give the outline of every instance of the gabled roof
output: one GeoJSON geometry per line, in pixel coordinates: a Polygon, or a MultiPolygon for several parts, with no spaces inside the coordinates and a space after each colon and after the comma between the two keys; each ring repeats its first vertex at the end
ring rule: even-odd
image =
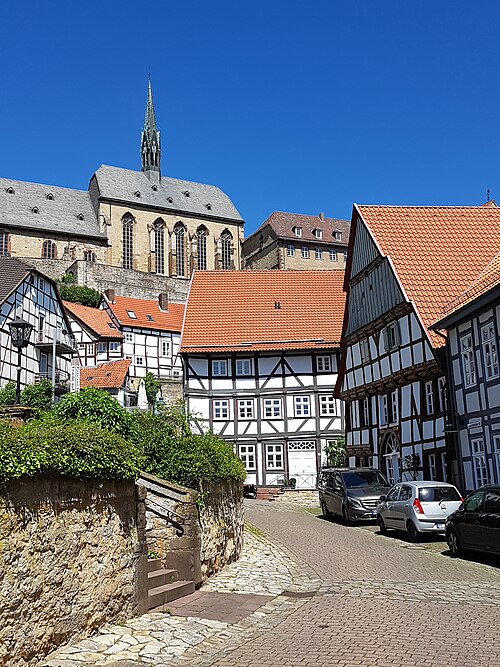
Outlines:
{"type": "Polygon", "coordinates": [[[120,389],[124,384],[131,361],[127,359],[122,359],[116,361],[103,363],[93,367],[84,367],[80,368],[80,388],[91,387],[95,387],[105,389],[120,389]]]}
{"type": "Polygon", "coordinates": [[[115,295],[113,302],[106,300],[107,304],[120,324],[124,326],[181,333],[185,308],[184,304],[169,303],[167,312],[160,310],[158,300],[152,300],[132,298],[115,295]],[[134,313],[136,318],[130,317],[129,312],[134,313]]]}
{"type": "Polygon", "coordinates": [[[181,351],[185,353],[200,352],[219,352],[236,351],[314,349],[339,347],[345,298],[342,288],[344,271],[298,270],[250,271],[203,271],[194,273],[188,299],[181,343],[181,351]]]}
{"type": "Polygon", "coordinates": [[[0,303],[3,303],[5,300],[32,271],[34,268],[26,263],[15,258],[0,256],[0,303]]]}
{"type": "Polygon", "coordinates": [[[276,235],[280,238],[293,240],[297,242],[303,241],[324,242],[347,247],[351,221],[331,218],[321,218],[318,216],[274,211],[251,236],[257,234],[268,225],[272,228],[276,235]],[[340,241],[335,239],[332,233],[336,231],[342,232],[342,236],[340,241]],[[322,238],[318,239],[313,233],[314,228],[322,231],[322,238]],[[302,228],[302,236],[298,237],[294,231],[295,226],[302,228]]]}
{"type": "MultiPolygon", "coordinates": [[[[463,292],[498,251],[500,244],[500,207],[432,206],[359,206],[355,205],[373,236],[382,254],[391,258],[399,280],[409,300],[414,302],[425,326],[429,327],[438,317],[444,307],[463,292]]],[[[444,343],[437,334],[429,332],[436,348],[444,343]]]]}
{"type": "Polygon", "coordinates": [[[159,184],[153,183],[141,172],[106,165],[102,165],[94,174],[100,197],[107,200],[118,201],[133,205],[149,206],[159,210],[181,212],[215,218],[222,218],[242,222],[242,218],[229,197],[216,186],[175,179],[162,176],[159,184]]]}
{"type": "Polygon", "coordinates": [[[500,287],[500,251],[487,265],[480,273],[474,281],[461,294],[443,308],[438,321],[434,325],[440,324],[440,321],[446,320],[463,308],[474,301],[481,298],[496,287],[500,287]]]}
{"type": "Polygon", "coordinates": [[[103,310],[82,305],[82,304],[65,301],[62,302],[69,315],[79,320],[84,325],[92,331],[99,337],[111,339],[123,339],[123,334],[116,328],[107,312],[103,310]]]}

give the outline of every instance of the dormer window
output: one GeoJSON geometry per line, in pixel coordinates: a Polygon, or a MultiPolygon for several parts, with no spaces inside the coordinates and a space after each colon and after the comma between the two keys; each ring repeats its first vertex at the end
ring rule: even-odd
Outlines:
{"type": "Polygon", "coordinates": [[[154,321],[154,319],[152,315],[147,314],[146,317],[147,320],[150,321],[154,321]]]}
{"type": "Polygon", "coordinates": [[[48,193],[46,196],[46,199],[50,201],[53,201],[54,199],[54,195],[52,193],[48,193]]]}
{"type": "Polygon", "coordinates": [[[184,191],[184,195],[187,197],[190,197],[190,193],[189,190],[185,190],[187,191],[184,191]]]}
{"type": "Polygon", "coordinates": [[[321,229],[314,229],[313,231],[313,235],[318,239],[322,239],[323,233],[321,229]]]}
{"type": "Polygon", "coordinates": [[[152,190],[155,191],[157,191],[158,188],[156,184],[153,184],[152,186],[152,190]]]}
{"type": "Polygon", "coordinates": [[[173,202],[173,198],[170,196],[168,197],[167,198],[167,202],[170,204],[174,203],[173,202]]]}
{"type": "Polygon", "coordinates": [[[35,206],[31,209],[33,214],[39,214],[39,208],[36,206],[35,206]]]}
{"type": "Polygon", "coordinates": [[[137,198],[141,198],[141,192],[138,190],[134,193],[137,198]]]}
{"type": "Polygon", "coordinates": [[[340,241],[342,238],[342,232],[337,230],[332,232],[332,235],[334,239],[340,241]]]}
{"type": "Polygon", "coordinates": [[[135,312],[131,310],[127,310],[127,313],[130,319],[137,319],[136,313],[135,312]]]}
{"type": "Polygon", "coordinates": [[[293,231],[296,237],[302,237],[302,228],[300,227],[295,226],[294,228],[293,226],[293,231]]]}
{"type": "Polygon", "coordinates": [[[84,221],[85,219],[85,217],[83,213],[81,213],[77,215],[77,219],[80,221],[84,221]]]}
{"type": "Polygon", "coordinates": [[[8,187],[6,190],[7,193],[13,195],[15,194],[15,191],[13,187],[8,187]]]}
{"type": "Polygon", "coordinates": [[[212,206],[211,203],[207,203],[206,206],[207,210],[212,210],[212,206]]]}

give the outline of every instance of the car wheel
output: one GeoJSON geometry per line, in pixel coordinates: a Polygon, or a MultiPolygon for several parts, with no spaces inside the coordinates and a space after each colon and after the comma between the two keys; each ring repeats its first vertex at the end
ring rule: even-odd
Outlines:
{"type": "Polygon", "coordinates": [[[410,519],[407,523],[407,532],[410,542],[415,543],[419,541],[420,535],[419,531],[417,529],[414,524],[410,519]]]}
{"type": "Polygon", "coordinates": [[[380,533],[383,534],[387,534],[387,528],[383,519],[381,515],[377,515],[377,521],[380,533]]]}
{"type": "Polygon", "coordinates": [[[348,510],[344,505],[342,509],[342,514],[343,520],[346,526],[352,525],[352,520],[348,510]]]}
{"type": "Polygon", "coordinates": [[[451,529],[446,533],[446,539],[450,552],[453,557],[459,556],[463,554],[463,548],[460,541],[458,535],[455,530],[451,529]]]}
{"type": "Polygon", "coordinates": [[[321,503],[322,516],[326,519],[329,520],[333,517],[332,516],[331,512],[327,509],[326,504],[324,500],[322,500],[321,503]]]}

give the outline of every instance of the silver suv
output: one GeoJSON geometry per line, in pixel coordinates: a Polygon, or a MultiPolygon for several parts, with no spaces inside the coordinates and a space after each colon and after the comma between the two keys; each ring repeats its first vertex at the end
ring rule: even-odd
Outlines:
{"type": "Polygon", "coordinates": [[[444,482],[428,481],[414,481],[401,483],[391,488],[386,497],[382,498],[377,510],[377,521],[381,532],[385,533],[390,528],[406,531],[411,542],[417,542],[423,533],[443,533],[445,529],[445,522],[448,516],[459,508],[462,502],[461,494],[454,486],[444,482]]]}
{"type": "Polygon", "coordinates": [[[324,518],[330,518],[335,514],[343,518],[346,524],[362,520],[375,520],[376,510],[381,498],[389,489],[389,484],[381,472],[372,468],[326,468],[321,471],[318,482],[319,498],[324,518]]]}

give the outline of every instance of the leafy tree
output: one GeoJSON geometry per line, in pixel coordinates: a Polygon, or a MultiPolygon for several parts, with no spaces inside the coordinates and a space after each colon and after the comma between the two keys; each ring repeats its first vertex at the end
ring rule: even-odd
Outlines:
{"type": "Polygon", "coordinates": [[[325,445],[324,450],[326,455],[328,467],[342,467],[345,465],[347,457],[347,453],[345,445],[345,436],[341,436],[336,439],[329,442],[325,445]]]}
{"type": "Polygon", "coordinates": [[[20,400],[22,405],[29,406],[39,411],[46,411],[52,409],[53,395],[53,388],[52,383],[48,380],[44,380],[36,384],[32,384],[28,385],[22,390],[20,400]]]}
{"type": "Polygon", "coordinates": [[[90,307],[98,307],[101,299],[101,295],[99,291],[93,289],[83,285],[76,285],[74,282],[74,275],[68,272],[57,281],[60,295],[63,300],[80,303],[90,307]]]}
{"type": "Polygon", "coordinates": [[[403,459],[403,472],[408,475],[410,480],[417,481],[418,474],[421,469],[421,465],[420,456],[417,454],[406,455],[403,459]]]}
{"type": "Polygon", "coordinates": [[[153,410],[156,406],[157,400],[157,395],[161,385],[159,381],[155,379],[154,375],[150,372],[148,372],[145,377],[145,387],[148,404],[153,410]]]}
{"type": "Polygon", "coordinates": [[[0,388],[0,406],[6,406],[15,404],[16,392],[16,382],[8,382],[4,387],[0,388]]]}

